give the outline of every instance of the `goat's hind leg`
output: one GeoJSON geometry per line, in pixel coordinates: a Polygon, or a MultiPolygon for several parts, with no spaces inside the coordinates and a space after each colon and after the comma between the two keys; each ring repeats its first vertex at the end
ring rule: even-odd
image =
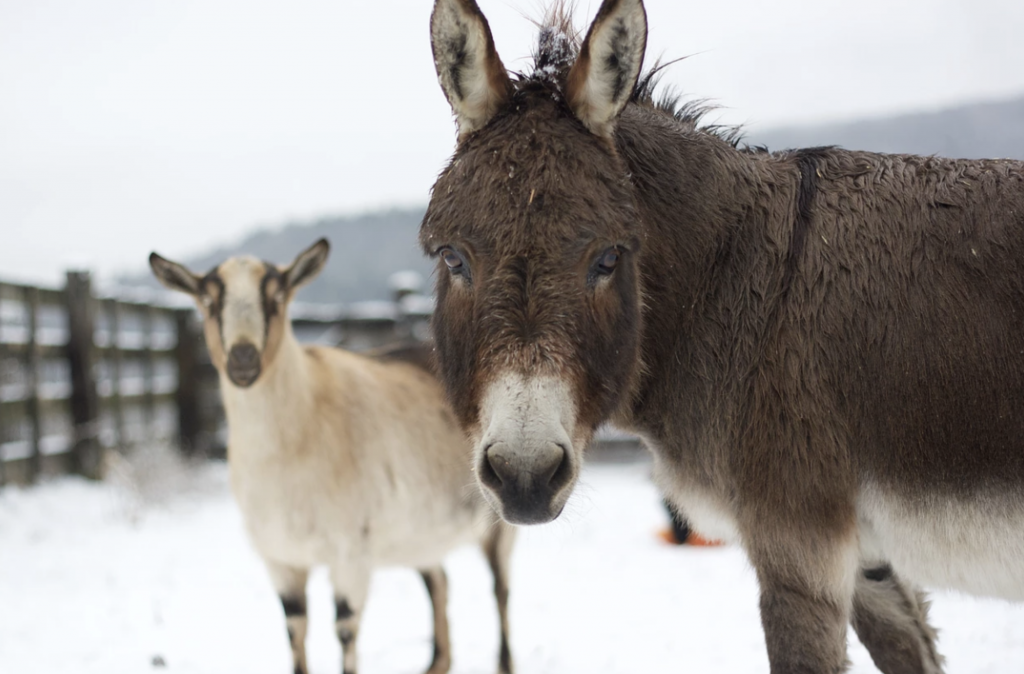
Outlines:
{"type": "Polygon", "coordinates": [[[494,591],[499,615],[500,631],[499,674],[512,674],[513,667],[509,641],[509,631],[507,611],[509,588],[508,584],[510,559],[516,532],[515,528],[503,522],[499,521],[492,525],[482,546],[492,572],[494,583],[494,591]]]}
{"type": "Polygon", "coordinates": [[[267,560],[266,565],[270,574],[272,582],[277,592],[284,612],[292,655],[294,674],[308,674],[305,650],[305,640],[307,632],[307,615],[306,586],[309,570],[278,564],[267,560]]]}
{"type": "Polygon", "coordinates": [[[447,609],[448,582],[444,569],[439,565],[420,571],[425,584],[432,604],[434,631],[434,645],[432,661],[426,674],[445,674],[449,671],[451,663],[451,655],[447,609]]]}
{"type": "Polygon", "coordinates": [[[928,604],[923,595],[898,578],[888,565],[882,564],[862,569],[856,580],[851,623],[859,638],[868,650],[876,666],[885,674],[941,674],[943,658],[935,650],[936,632],[928,623],[928,604]]]}

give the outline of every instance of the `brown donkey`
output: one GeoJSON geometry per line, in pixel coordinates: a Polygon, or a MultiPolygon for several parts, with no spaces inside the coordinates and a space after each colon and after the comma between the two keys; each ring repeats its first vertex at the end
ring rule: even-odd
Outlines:
{"type": "Polygon", "coordinates": [[[641,434],[654,454],[660,486],[701,531],[741,543],[760,579],[762,616],[772,673],[835,673],[846,668],[846,624],[850,621],[882,672],[941,672],[920,584],[1024,600],[1024,163],[889,155],[821,148],[774,153],[740,148],[730,133],[698,126],[699,110],[652,97],[653,73],[640,78],[647,20],[641,0],[605,0],[582,42],[559,12],[541,33],[533,73],[510,78],[496,52],[486,20],[473,0],[436,0],[431,28],[436,71],[459,124],[458,149],[436,183],[420,235],[425,250],[441,259],[435,327],[442,377],[459,419],[475,443],[477,474],[487,496],[510,523],[541,523],[557,518],[577,479],[585,447],[599,423],[610,421],[641,434]]]}

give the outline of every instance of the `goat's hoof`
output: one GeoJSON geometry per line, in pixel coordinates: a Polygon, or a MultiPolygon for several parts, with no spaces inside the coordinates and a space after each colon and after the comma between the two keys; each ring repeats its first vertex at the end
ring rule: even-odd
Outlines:
{"type": "Polygon", "coordinates": [[[447,674],[450,669],[450,662],[439,662],[431,665],[431,667],[427,670],[425,674],[447,674]]]}

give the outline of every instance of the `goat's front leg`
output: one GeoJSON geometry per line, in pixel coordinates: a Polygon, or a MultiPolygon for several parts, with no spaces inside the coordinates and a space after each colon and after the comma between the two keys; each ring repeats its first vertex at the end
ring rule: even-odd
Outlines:
{"type": "Polygon", "coordinates": [[[845,533],[831,535],[800,530],[797,526],[769,526],[745,541],[759,580],[761,616],[772,674],[839,674],[847,670],[846,627],[850,617],[858,554],[855,531],[852,527],[845,533]]]}
{"type": "Polygon", "coordinates": [[[512,674],[513,666],[509,640],[509,628],[507,611],[509,590],[508,586],[510,561],[516,530],[513,526],[498,521],[493,524],[483,543],[483,550],[493,575],[495,598],[499,616],[500,638],[498,674],[512,674]]]}
{"type": "Polygon", "coordinates": [[[308,674],[305,649],[305,640],[307,632],[307,617],[306,586],[309,570],[279,564],[270,561],[266,561],[273,585],[278,594],[285,616],[292,656],[294,674],[308,674]]]}
{"type": "Polygon", "coordinates": [[[434,629],[434,645],[432,662],[426,674],[445,674],[449,671],[451,663],[451,656],[447,610],[448,581],[443,566],[439,565],[425,569],[420,572],[426,586],[432,605],[434,629]]]}
{"type": "Polygon", "coordinates": [[[336,632],[342,648],[342,674],[357,674],[357,640],[361,615],[365,605],[370,578],[370,570],[361,565],[345,563],[332,566],[330,570],[331,579],[334,589],[336,617],[336,632]]]}

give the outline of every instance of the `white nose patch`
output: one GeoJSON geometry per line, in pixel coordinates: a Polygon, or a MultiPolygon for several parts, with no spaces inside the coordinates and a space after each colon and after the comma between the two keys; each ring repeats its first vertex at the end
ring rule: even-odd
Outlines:
{"type": "Polygon", "coordinates": [[[563,380],[550,376],[526,376],[516,373],[504,373],[491,383],[484,394],[481,409],[481,430],[480,447],[485,448],[493,444],[501,443],[525,453],[552,443],[560,445],[569,452],[573,451],[572,435],[576,424],[576,408],[569,388],[563,380]]]}

